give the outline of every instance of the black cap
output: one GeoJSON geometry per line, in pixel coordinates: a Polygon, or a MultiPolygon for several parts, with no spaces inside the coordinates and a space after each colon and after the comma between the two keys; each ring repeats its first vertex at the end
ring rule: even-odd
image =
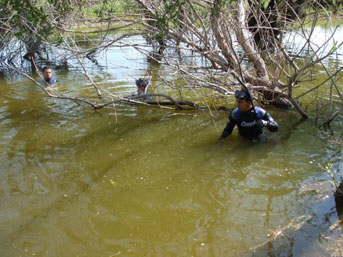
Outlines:
{"type": "Polygon", "coordinates": [[[249,93],[248,93],[243,90],[236,90],[235,93],[235,98],[239,100],[244,100],[251,101],[251,99],[249,93]]]}
{"type": "Polygon", "coordinates": [[[148,80],[140,78],[137,80],[136,81],[136,86],[139,87],[146,87],[148,84],[148,80]]]}

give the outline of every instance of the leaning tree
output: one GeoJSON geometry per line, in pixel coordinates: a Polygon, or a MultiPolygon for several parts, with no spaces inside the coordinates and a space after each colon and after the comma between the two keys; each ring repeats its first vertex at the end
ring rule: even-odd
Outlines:
{"type": "MultiPolygon", "coordinates": [[[[159,48],[172,47],[177,48],[183,51],[189,50],[207,60],[209,65],[199,74],[192,73],[189,69],[177,63],[167,60],[164,55],[165,62],[175,67],[188,82],[190,86],[199,87],[199,82],[205,87],[210,87],[224,95],[231,94],[233,85],[238,81],[248,86],[252,91],[256,92],[262,102],[285,107],[295,107],[304,118],[309,116],[303,109],[294,95],[294,90],[301,86],[301,82],[308,80],[312,70],[326,58],[334,53],[341,46],[337,43],[323,54],[323,49],[327,47],[330,37],[319,46],[311,43],[315,24],[321,15],[328,15],[321,1],[310,1],[306,0],[286,1],[267,0],[263,1],[249,0],[226,1],[222,0],[208,0],[204,1],[192,0],[161,1],[153,0],[135,0],[142,9],[142,15],[146,18],[141,21],[150,40],[158,42],[159,48]],[[291,30],[297,32],[304,42],[297,52],[291,53],[288,48],[290,43],[284,39],[286,33],[291,30]],[[216,83],[212,83],[213,70],[217,71],[216,75],[221,74],[226,74],[221,80],[215,79],[216,83]],[[298,56],[304,56],[301,67],[298,64],[298,56]]],[[[328,80],[335,81],[331,78],[337,75],[338,71],[328,75],[328,80]]],[[[319,85],[325,84],[319,81],[319,85]]]]}

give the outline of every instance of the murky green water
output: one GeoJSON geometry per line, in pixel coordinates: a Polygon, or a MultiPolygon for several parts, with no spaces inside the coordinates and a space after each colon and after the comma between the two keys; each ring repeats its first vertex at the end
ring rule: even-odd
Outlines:
{"type": "MultiPolygon", "coordinates": [[[[97,111],[66,101],[46,98],[32,83],[25,80],[0,80],[0,230],[0,257],[25,256],[54,256],[58,257],[83,256],[252,256],[254,248],[257,256],[327,256],[326,242],[321,235],[327,235],[330,227],[337,219],[332,196],[331,191],[320,188],[321,193],[310,190],[303,190],[304,186],[330,179],[328,174],[318,166],[326,164],[332,153],[327,143],[319,139],[312,120],[297,124],[299,118],[296,112],[269,110],[280,125],[280,131],[276,134],[269,134],[269,141],[259,144],[252,144],[239,137],[236,132],[221,146],[214,145],[225,125],[228,113],[216,112],[211,116],[209,112],[190,111],[182,112],[137,106],[118,105],[116,110],[110,108],[97,111]]],[[[118,91],[134,92],[133,78],[141,75],[139,69],[146,64],[142,63],[129,72],[116,66],[110,68],[106,82],[118,91]]],[[[72,71],[56,71],[59,81],[58,88],[64,92],[74,92],[83,81],[72,71]]]]}

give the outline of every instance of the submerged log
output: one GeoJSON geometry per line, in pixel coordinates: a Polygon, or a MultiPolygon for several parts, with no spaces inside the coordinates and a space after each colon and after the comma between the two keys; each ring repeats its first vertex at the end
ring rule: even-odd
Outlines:
{"type": "Polygon", "coordinates": [[[140,94],[142,95],[134,96],[130,96],[115,100],[106,102],[106,103],[94,106],[93,105],[94,109],[100,109],[106,106],[113,104],[123,103],[130,104],[141,104],[153,106],[175,106],[175,109],[180,110],[190,110],[190,108],[185,108],[182,106],[186,106],[191,107],[191,109],[205,110],[208,109],[222,111],[231,111],[234,109],[223,106],[214,107],[206,106],[200,106],[197,104],[193,102],[182,100],[175,100],[171,97],[167,95],[161,94],[140,94]],[[153,100],[152,97],[161,97],[167,99],[165,100],[153,100]]]}
{"type": "Polygon", "coordinates": [[[281,228],[276,229],[269,234],[269,239],[254,247],[253,247],[246,251],[239,254],[239,256],[245,257],[258,256],[279,256],[286,242],[293,241],[289,238],[303,237],[304,232],[307,226],[313,217],[310,215],[302,215],[304,216],[297,217],[293,219],[285,226],[281,228]]]}

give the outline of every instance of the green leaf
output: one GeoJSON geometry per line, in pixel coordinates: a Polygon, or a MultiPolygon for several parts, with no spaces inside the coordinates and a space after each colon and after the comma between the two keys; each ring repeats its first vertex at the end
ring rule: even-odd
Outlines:
{"type": "Polygon", "coordinates": [[[270,2],[270,0],[263,0],[262,2],[264,9],[268,9],[267,8],[270,2]]]}

